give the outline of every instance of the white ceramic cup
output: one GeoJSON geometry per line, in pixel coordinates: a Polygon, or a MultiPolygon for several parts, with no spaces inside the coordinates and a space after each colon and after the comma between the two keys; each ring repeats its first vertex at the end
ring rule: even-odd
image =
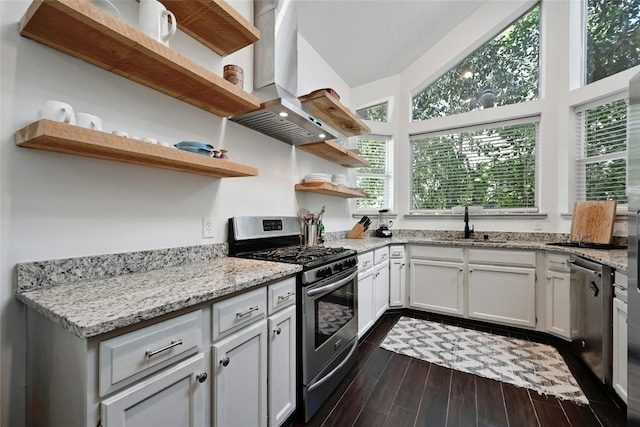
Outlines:
{"type": "Polygon", "coordinates": [[[111,134],[118,136],[125,137],[129,137],[129,134],[127,132],[119,130],[115,130],[111,132],[113,133],[111,134]]]}
{"type": "Polygon", "coordinates": [[[63,102],[52,100],[45,101],[45,105],[41,115],[42,118],[70,124],[75,125],[76,121],[75,115],[72,108],[69,104],[63,102]]]}
{"type": "Polygon", "coordinates": [[[142,137],[141,140],[145,142],[147,142],[153,144],[158,144],[157,140],[153,138],[147,137],[142,137]]]}
{"type": "Polygon", "coordinates": [[[95,130],[102,131],[102,121],[100,117],[86,113],[76,113],[76,124],[79,126],[95,130]]]}
{"type": "Polygon", "coordinates": [[[141,31],[154,39],[167,46],[169,45],[169,41],[175,34],[177,27],[177,22],[174,14],[166,9],[164,5],[156,0],[140,0],[138,26],[141,31]]]}

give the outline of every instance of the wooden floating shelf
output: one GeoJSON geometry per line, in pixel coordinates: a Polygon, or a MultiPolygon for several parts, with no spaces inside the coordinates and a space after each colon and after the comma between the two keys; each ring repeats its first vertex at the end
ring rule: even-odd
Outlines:
{"type": "Polygon", "coordinates": [[[322,141],[312,143],[296,145],[296,147],[315,155],[348,168],[365,167],[371,166],[369,161],[350,150],[340,145],[334,141],[322,141]]]}
{"type": "Polygon", "coordinates": [[[260,100],[205,68],[142,33],[87,1],[69,0],[36,0],[30,6],[20,22],[20,33],[24,36],[117,74],[222,117],[240,114],[258,109],[260,105],[260,100]]]}
{"type": "Polygon", "coordinates": [[[327,91],[323,89],[298,97],[302,104],[308,111],[335,128],[340,131],[346,136],[353,136],[369,134],[371,131],[369,127],[327,91]]]}
{"type": "Polygon", "coordinates": [[[217,159],[169,147],[154,144],[49,120],[39,120],[16,132],[15,141],[18,146],[88,157],[97,158],[121,162],[185,172],[219,178],[257,176],[259,169],[228,161],[217,159]]]}
{"type": "Polygon", "coordinates": [[[222,56],[228,55],[254,43],[260,38],[260,31],[228,4],[222,0],[162,0],[163,5],[175,15],[178,26],[181,30],[222,56]]]}
{"type": "Polygon", "coordinates": [[[368,194],[360,190],[338,186],[328,183],[306,183],[302,184],[295,184],[295,191],[304,191],[347,198],[369,198],[368,194]]]}

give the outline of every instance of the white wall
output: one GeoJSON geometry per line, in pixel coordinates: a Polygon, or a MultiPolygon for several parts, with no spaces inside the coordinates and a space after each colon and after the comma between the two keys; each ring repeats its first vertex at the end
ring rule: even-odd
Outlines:
{"type": "MultiPolygon", "coordinates": [[[[547,218],[486,218],[472,217],[471,221],[477,231],[568,232],[571,224],[571,213],[570,181],[571,177],[569,127],[570,109],[574,106],[626,88],[631,77],[640,70],[640,66],[583,88],[576,88],[578,67],[571,66],[569,58],[580,57],[580,32],[574,23],[570,25],[570,17],[579,15],[580,1],[544,0],[541,11],[541,90],[540,99],[528,103],[479,111],[420,122],[411,122],[411,98],[537,3],[531,0],[488,2],[456,28],[399,75],[354,88],[352,92],[353,104],[359,107],[371,105],[382,99],[392,99],[397,113],[385,126],[371,122],[372,132],[385,133],[393,132],[395,144],[395,192],[394,211],[399,213],[393,227],[417,229],[463,230],[461,218],[408,217],[410,201],[409,194],[411,171],[406,166],[410,162],[409,134],[418,133],[539,114],[541,118],[538,173],[539,179],[538,196],[540,211],[547,218]],[[533,224],[539,220],[542,230],[535,230],[533,224]]],[[[626,221],[621,215],[616,222],[615,235],[626,236],[626,221]]]]}
{"type": "MultiPolygon", "coordinates": [[[[296,193],[292,188],[308,172],[346,173],[344,168],[79,60],[19,35],[18,23],[31,2],[2,0],[0,4],[1,77],[0,154],[0,282],[1,350],[0,354],[1,396],[1,426],[22,426],[24,418],[24,309],[13,297],[15,264],[20,262],[224,242],[226,238],[226,219],[238,215],[294,215],[301,206],[316,212],[326,204],[325,223],[328,231],[350,228],[352,200],[308,193],[296,193]],[[89,112],[101,116],[106,131],[118,129],[172,143],[184,140],[202,141],[228,149],[230,160],[259,168],[259,177],[217,179],[184,173],[16,147],[13,133],[36,120],[38,111],[47,99],[69,102],[77,112],[89,112]],[[215,217],[215,239],[202,239],[202,217],[215,217]]],[[[252,48],[248,47],[223,59],[180,32],[170,43],[171,48],[219,74],[226,63],[238,64],[245,70],[245,90],[252,91],[252,48]]],[[[302,57],[311,65],[317,60],[326,76],[317,71],[308,79],[301,75],[302,88],[336,87],[347,100],[351,97],[347,86],[304,41],[300,48],[302,57]]],[[[137,18],[137,2],[130,0],[115,1],[125,22],[135,25],[137,18]]],[[[252,1],[238,0],[229,2],[242,14],[252,21],[252,1]]]]}

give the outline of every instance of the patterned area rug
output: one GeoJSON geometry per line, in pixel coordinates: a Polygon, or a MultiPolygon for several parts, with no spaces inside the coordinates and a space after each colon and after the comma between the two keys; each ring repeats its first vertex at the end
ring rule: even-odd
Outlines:
{"type": "Polygon", "coordinates": [[[560,355],[553,347],[524,340],[516,339],[439,323],[405,317],[401,317],[388,334],[380,346],[385,349],[449,368],[534,390],[541,394],[552,395],[563,400],[569,400],[579,404],[588,404],[588,401],[560,355]]]}

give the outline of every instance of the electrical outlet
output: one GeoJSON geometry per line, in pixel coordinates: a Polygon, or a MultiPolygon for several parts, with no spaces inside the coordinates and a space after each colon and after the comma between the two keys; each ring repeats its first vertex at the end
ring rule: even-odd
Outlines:
{"type": "Polygon", "coordinates": [[[202,218],[202,237],[205,238],[214,238],[214,218],[210,217],[208,218],[202,218]]]}
{"type": "Polygon", "coordinates": [[[533,222],[535,223],[534,224],[533,229],[536,230],[542,230],[542,228],[541,221],[537,220],[533,222]]]}

